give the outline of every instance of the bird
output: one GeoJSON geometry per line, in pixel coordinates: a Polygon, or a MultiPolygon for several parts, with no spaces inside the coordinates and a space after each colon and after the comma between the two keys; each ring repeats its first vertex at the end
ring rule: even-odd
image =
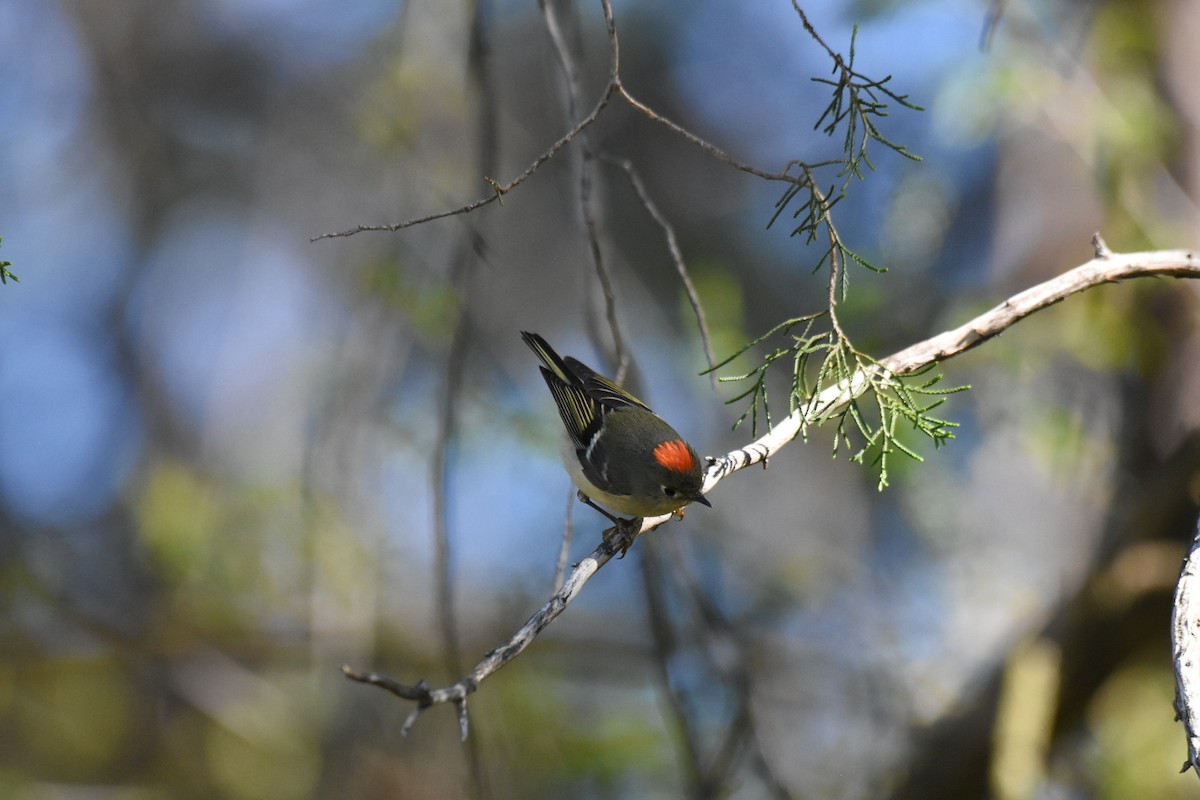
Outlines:
{"type": "MultiPolygon", "coordinates": [[[[542,362],[540,370],[556,404],[564,428],[562,460],[579,493],[580,500],[611,519],[626,536],[630,520],[619,519],[615,514],[641,518],[679,512],[691,502],[712,506],[702,492],[704,478],[700,460],[694,448],[648,406],[614,382],[572,357],[561,357],[539,334],[521,331],[522,338],[542,362]]],[[[622,549],[622,556],[632,540],[630,536],[622,549]]]]}

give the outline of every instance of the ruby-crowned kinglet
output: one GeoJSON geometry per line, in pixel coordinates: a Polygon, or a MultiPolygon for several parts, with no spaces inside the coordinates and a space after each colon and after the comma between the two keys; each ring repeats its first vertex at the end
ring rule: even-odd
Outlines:
{"type": "Polygon", "coordinates": [[[693,501],[712,507],[702,493],[703,475],[698,454],[672,427],[631,394],[572,357],[561,358],[540,335],[523,331],[522,338],[543,363],[541,371],[555,401],[566,432],[562,460],[585,502],[595,507],[595,502],[616,513],[636,517],[652,517],[674,512],[693,501]]]}

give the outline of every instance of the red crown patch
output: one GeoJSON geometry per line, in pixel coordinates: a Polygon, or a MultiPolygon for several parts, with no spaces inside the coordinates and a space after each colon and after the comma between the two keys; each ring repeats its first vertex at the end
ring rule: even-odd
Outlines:
{"type": "Polygon", "coordinates": [[[696,467],[696,462],[690,450],[684,442],[677,439],[660,443],[653,451],[654,458],[664,468],[683,474],[690,472],[696,467]]]}

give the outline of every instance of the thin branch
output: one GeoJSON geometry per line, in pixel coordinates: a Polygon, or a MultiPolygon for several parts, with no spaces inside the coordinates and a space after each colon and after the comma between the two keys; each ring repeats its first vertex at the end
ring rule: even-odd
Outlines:
{"type": "Polygon", "coordinates": [[[753,688],[746,646],[737,627],[719,609],[679,547],[679,537],[669,537],[643,549],[643,581],[647,589],[648,609],[660,677],[673,715],[677,718],[684,741],[689,781],[695,797],[723,797],[736,785],[735,772],[741,763],[749,760],[768,790],[769,796],[785,800],[791,796],[767,760],[762,747],[753,710],[753,688]],[[701,736],[704,724],[690,704],[680,682],[672,680],[668,665],[683,648],[671,625],[663,588],[674,583],[680,587],[680,605],[690,608],[689,616],[697,620],[690,626],[698,640],[694,646],[707,664],[707,668],[732,696],[733,710],[724,734],[707,759],[703,758],[701,736]],[[671,569],[664,568],[659,552],[666,542],[671,551],[671,569]]]}
{"type": "MultiPolygon", "coordinates": [[[[451,447],[457,435],[458,409],[466,367],[470,327],[470,308],[475,269],[484,254],[484,239],[473,231],[468,231],[457,243],[451,278],[451,284],[460,287],[460,302],[456,305],[452,337],[446,364],[435,444],[430,462],[431,493],[433,498],[434,570],[435,596],[441,631],[446,669],[449,675],[461,675],[462,663],[454,588],[454,567],[449,515],[449,485],[451,447]]],[[[497,108],[487,63],[489,44],[486,21],[488,0],[474,2],[467,56],[467,77],[479,95],[477,154],[479,168],[486,173],[495,167],[497,151],[497,108]]],[[[485,773],[477,739],[473,739],[465,749],[472,798],[488,797],[485,773]]],[[[458,704],[461,725],[466,726],[466,701],[458,704]]],[[[410,726],[415,723],[419,710],[414,710],[404,725],[410,726]]]]}
{"type": "MultiPolygon", "coordinates": [[[[1097,257],[1065,273],[1020,293],[965,324],[885,358],[872,368],[898,375],[914,372],[959,354],[995,336],[1030,315],[1075,294],[1100,285],[1145,277],[1167,277],[1200,279],[1200,252],[1185,250],[1155,251],[1124,254],[1110,252],[1098,235],[1092,240],[1097,257]]],[[[611,528],[598,548],[574,567],[560,590],[504,644],[488,653],[464,679],[443,689],[431,690],[423,683],[405,685],[372,673],[362,673],[343,666],[348,678],[379,686],[418,704],[405,727],[405,731],[428,706],[449,702],[457,703],[464,737],[467,729],[466,698],[485,679],[520,654],[546,626],[559,616],[592,576],[623,548],[624,536],[610,536],[611,528]]],[[[865,369],[817,395],[769,430],[764,436],[719,458],[709,458],[703,491],[707,493],[729,474],[765,461],[798,436],[804,426],[818,422],[862,394],[869,382],[865,369]]],[[[634,538],[671,520],[676,514],[638,520],[626,533],[634,538]]]]}
{"type": "MultiPolygon", "coordinates": [[[[586,132],[580,131],[580,138],[583,157],[580,176],[580,207],[591,248],[595,270],[603,291],[609,324],[616,350],[619,376],[624,374],[628,360],[627,352],[616,321],[614,292],[599,243],[598,226],[591,202],[591,186],[594,169],[592,163],[592,149],[586,132]]],[[[568,118],[576,116],[581,91],[578,66],[568,44],[553,0],[539,0],[539,6],[546,29],[561,70],[565,87],[568,118]]],[[[573,534],[573,509],[576,493],[573,489],[568,496],[563,533],[554,578],[554,588],[557,593],[562,587],[573,534]]],[[[615,25],[609,30],[613,64],[618,58],[615,25]]]]}
{"type": "Polygon", "coordinates": [[[332,238],[348,237],[365,232],[394,232],[417,225],[448,217],[472,212],[493,202],[502,201],[503,196],[532,176],[543,165],[596,121],[607,106],[619,84],[619,44],[610,0],[601,0],[610,49],[610,76],[598,102],[589,114],[547,149],[537,156],[525,171],[509,182],[502,184],[494,179],[485,177],[484,181],[492,188],[492,192],[486,196],[457,208],[434,213],[391,224],[375,225],[358,225],[349,229],[317,235],[311,238],[310,242],[332,238]]]}
{"type": "Polygon", "coordinates": [[[676,724],[682,744],[681,753],[687,782],[691,788],[690,796],[709,796],[704,790],[708,782],[703,764],[701,735],[681,685],[670,676],[670,663],[678,648],[666,607],[667,603],[664,595],[665,571],[654,547],[642,549],[641,573],[646,612],[653,645],[653,658],[661,688],[662,695],[666,698],[669,711],[676,724]]]}
{"type": "Polygon", "coordinates": [[[732,770],[733,758],[740,748],[744,749],[755,767],[771,796],[785,800],[791,795],[767,759],[760,739],[753,701],[753,684],[746,648],[738,627],[725,616],[713,601],[705,585],[679,547],[679,537],[671,537],[669,541],[674,550],[672,575],[684,589],[698,616],[704,643],[703,651],[711,668],[726,683],[732,686],[737,705],[735,719],[710,771],[712,778],[732,770]],[[726,654],[731,648],[737,657],[731,660],[726,654]]]}
{"type": "Polygon", "coordinates": [[[993,42],[1002,22],[1006,9],[1006,0],[990,0],[988,10],[980,33],[979,48],[981,52],[989,52],[993,42]]]}
{"type": "Polygon", "coordinates": [[[846,296],[844,269],[840,241],[836,230],[829,216],[829,205],[824,194],[820,193],[814,183],[812,190],[819,204],[829,240],[828,258],[830,264],[827,299],[830,323],[834,331],[842,341],[850,341],[841,326],[838,310],[839,302],[846,296]]]}
{"type": "MultiPolygon", "coordinates": [[[[665,127],[677,135],[696,146],[717,160],[735,169],[769,181],[784,182],[802,186],[808,186],[807,177],[791,175],[786,172],[771,172],[739,161],[716,146],[669,119],[635,98],[619,80],[612,88],[630,105],[653,121],[665,127]]],[[[831,161],[811,166],[818,166],[840,162],[831,161]]]]}
{"type": "Polygon", "coordinates": [[[577,500],[577,492],[573,486],[567,495],[567,504],[562,537],[555,571],[553,587],[555,592],[561,591],[569,556],[571,543],[573,539],[573,516],[574,506],[577,500]]]}
{"type": "Polygon", "coordinates": [[[579,593],[590,578],[615,555],[622,551],[622,540],[620,536],[607,536],[591,554],[574,566],[562,587],[505,642],[487,653],[468,675],[450,686],[430,690],[424,680],[412,685],[404,684],[374,672],[362,672],[343,664],[341,669],[347,678],[382,688],[404,699],[415,701],[417,705],[401,729],[401,734],[407,734],[418,716],[429,707],[447,702],[454,703],[459,708],[460,732],[463,739],[467,738],[469,728],[466,702],[469,695],[476,691],[480,683],[523,652],[539,633],[559,616],[579,593]]]}
{"type": "Polygon", "coordinates": [[[613,89],[609,86],[592,111],[552,145],[536,157],[526,170],[508,183],[502,184],[490,178],[484,178],[493,191],[486,196],[460,207],[414,218],[397,223],[378,225],[359,225],[349,229],[317,235],[311,238],[311,242],[327,239],[352,236],[364,232],[394,232],[417,225],[452,216],[469,213],[497,201],[502,201],[503,196],[532,176],[543,164],[551,159],[564,147],[571,142],[584,130],[596,121],[610,101],[613,89]]]}
{"type": "Polygon", "coordinates": [[[580,180],[580,203],[587,234],[595,275],[600,286],[604,302],[605,318],[614,346],[616,366],[613,372],[613,379],[619,384],[624,384],[631,360],[617,317],[614,284],[600,245],[599,223],[591,203],[594,166],[594,158],[590,149],[585,144],[580,180]]]}
{"type": "Polygon", "coordinates": [[[662,230],[673,262],[691,306],[702,342],[712,382],[716,386],[716,375],[710,371],[716,366],[716,359],[712,348],[711,335],[701,300],[692,280],[676,235],[674,227],[654,202],[640,176],[629,159],[623,159],[601,155],[602,160],[623,170],[643,206],[654,221],[662,230]]]}
{"type": "MultiPolygon", "coordinates": [[[[595,179],[595,155],[590,138],[585,131],[579,134],[581,158],[579,181],[579,208],[584,225],[595,275],[599,283],[604,302],[605,316],[615,353],[616,365],[613,376],[618,383],[623,383],[630,364],[630,355],[617,319],[615,290],[601,244],[601,226],[593,201],[593,187],[595,179]]],[[[581,92],[578,68],[575,57],[568,46],[553,2],[540,0],[539,4],[548,34],[562,69],[568,101],[568,116],[574,117],[581,92]]],[[[609,29],[609,39],[611,51],[609,91],[615,85],[616,67],[619,51],[616,31],[614,23],[609,29]]],[[[611,8],[605,3],[607,17],[611,20],[611,8]]]]}
{"type": "Polygon", "coordinates": [[[538,5],[560,67],[566,81],[568,101],[568,113],[573,118],[577,110],[579,80],[575,60],[571,57],[553,0],[539,0],[538,5]]]}
{"type": "Polygon", "coordinates": [[[802,24],[809,36],[821,46],[826,52],[829,57],[840,67],[844,67],[843,60],[840,54],[826,43],[809,19],[806,13],[796,0],[792,0],[793,7],[800,19],[802,24]]]}
{"type": "Polygon", "coordinates": [[[458,674],[461,670],[461,662],[453,586],[453,562],[449,526],[447,517],[449,505],[447,486],[449,475],[449,453],[457,428],[457,403],[465,370],[468,325],[466,309],[460,307],[455,320],[453,338],[446,360],[447,366],[440,398],[437,430],[429,468],[430,486],[434,506],[433,521],[434,578],[437,609],[445,657],[445,665],[450,674],[458,674]]]}

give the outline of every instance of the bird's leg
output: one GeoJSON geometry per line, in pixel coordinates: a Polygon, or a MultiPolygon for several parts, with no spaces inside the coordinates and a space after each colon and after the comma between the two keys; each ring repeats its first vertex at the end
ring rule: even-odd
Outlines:
{"type": "Polygon", "coordinates": [[[640,527],[640,518],[626,519],[614,516],[591,500],[587,495],[580,490],[577,494],[579,500],[597,511],[614,523],[614,527],[605,531],[604,536],[606,543],[610,538],[609,531],[620,539],[620,558],[624,558],[628,550],[632,545],[640,527]]]}
{"type": "Polygon", "coordinates": [[[577,491],[577,497],[581,502],[597,511],[614,523],[619,525],[622,521],[620,518],[614,516],[606,510],[592,501],[591,498],[581,491],[577,491]]]}
{"type": "Polygon", "coordinates": [[[611,538],[617,538],[620,551],[619,558],[624,558],[628,550],[632,546],[641,526],[641,518],[626,519],[618,517],[615,521],[615,527],[608,529],[604,532],[606,542],[611,538]]]}

